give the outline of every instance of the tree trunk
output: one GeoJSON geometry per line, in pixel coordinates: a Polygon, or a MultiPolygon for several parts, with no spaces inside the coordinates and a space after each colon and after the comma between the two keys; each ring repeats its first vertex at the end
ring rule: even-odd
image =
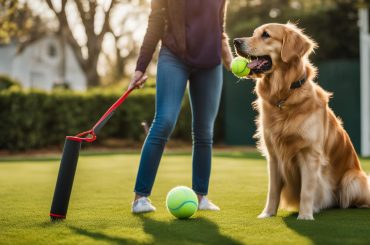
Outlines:
{"type": "Polygon", "coordinates": [[[87,84],[89,88],[99,86],[100,84],[100,77],[97,72],[96,70],[92,69],[91,69],[86,72],[87,82],[87,84]]]}
{"type": "Polygon", "coordinates": [[[60,82],[64,84],[65,82],[66,84],[66,49],[65,51],[66,45],[66,40],[64,30],[63,28],[60,28],[58,38],[59,36],[59,40],[61,48],[61,60],[58,69],[59,74],[58,74],[61,80],[60,82]]]}
{"type": "Polygon", "coordinates": [[[100,77],[97,70],[97,58],[93,58],[95,59],[92,59],[90,65],[88,65],[84,71],[86,75],[87,83],[88,88],[95,87],[100,85],[100,77]]]}
{"type": "Polygon", "coordinates": [[[124,73],[124,57],[123,59],[120,55],[120,51],[117,47],[116,49],[116,56],[115,79],[118,80],[122,78],[125,74],[124,73]]]}

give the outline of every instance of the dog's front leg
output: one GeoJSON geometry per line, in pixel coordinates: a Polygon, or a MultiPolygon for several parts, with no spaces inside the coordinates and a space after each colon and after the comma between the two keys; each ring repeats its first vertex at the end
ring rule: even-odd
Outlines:
{"type": "Polygon", "coordinates": [[[301,185],[300,200],[298,220],[314,220],[313,216],[314,206],[314,202],[316,191],[318,179],[319,171],[319,167],[318,160],[312,155],[308,154],[302,155],[304,154],[299,154],[298,159],[299,159],[301,179],[301,185]]]}
{"type": "Polygon", "coordinates": [[[267,218],[276,215],[280,200],[280,198],[282,187],[282,180],[281,175],[279,171],[278,161],[274,158],[270,156],[269,161],[268,159],[269,175],[269,186],[267,198],[265,207],[261,214],[257,217],[260,218],[267,218]]]}

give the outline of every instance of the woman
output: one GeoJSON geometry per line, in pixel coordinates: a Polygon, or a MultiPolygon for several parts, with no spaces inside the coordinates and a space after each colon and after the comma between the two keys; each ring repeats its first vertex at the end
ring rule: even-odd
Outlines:
{"type": "Polygon", "coordinates": [[[163,41],[159,56],[157,70],[156,93],[156,113],[147,137],[143,146],[140,164],[136,181],[135,190],[136,195],[132,206],[132,213],[138,213],[155,211],[155,208],[147,197],[150,195],[162,154],[166,143],[175,126],[180,111],[182,99],[189,79],[189,93],[193,119],[192,124],[193,146],[193,181],[192,188],[197,193],[199,201],[199,210],[219,210],[219,208],[205,197],[207,195],[211,168],[213,128],[219,105],[222,86],[222,70],[221,59],[228,70],[233,59],[224,28],[224,18],[226,6],[225,0],[152,0],[148,26],[140,52],[135,72],[130,83],[129,88],[142,86],[145,81],[145,71],[151,59],[159,40],[163,41]]]}

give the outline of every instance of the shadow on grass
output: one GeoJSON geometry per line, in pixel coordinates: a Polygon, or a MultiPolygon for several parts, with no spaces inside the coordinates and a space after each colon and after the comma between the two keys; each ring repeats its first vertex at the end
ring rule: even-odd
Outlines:
{"type": "Polygon", "coordinates": [[[154,240],[152,244],[234,244],[236,245],[241,243],[231,238],[220,233],[219,228],[217,224],[208,219],[204,218],[199,218],[183,220],[179,220],[175,219],[168,222],[155,220],[148,217],[144,215],[139,216],[143,223],[144,232],[152,236],[154,240]]]}
{"type": "Polygon", "coordinates": [[[287,226],[288,227],[300,235],[306,237],[311,240],[313,244],[370,244],[370,234],[369,230],[370,224],[370,209],[333,209],[329,210],[325,210],[318,214],[314,215],[316,221],[305,221],[297,220],[297,214],[293,214],[284,218],[283,219],[287,226]]]}
{"type": "Polygon", "coordinates": [[[131,245],[140,244],[144,244],[132,239],[129,239],[116,236],[107,235],[103,233],[95,231],[88,231],[87,229],[70,226],[69,228],[74,232],[79,235],[82,235],[93,239],[98,241],[111,243],[122,244],[133,244],[131,245]]]}
{"type": "Polygon", "coordinates": [[[184,220],[161,221],[155,220],[145,215],[136,215],[142,222],[144,232],[153,238],[149,240],[151,241],[143,242],[132,239],[127,239],[122,237],[107,235],[101,232],[86,230],[88,229],[73,227],[68,227],[77,234],[89,237],[99,241],[121,244],[139,244],[144,245],[159,244],[163,245],[170,244],[206,244],[239,245],[241,243],[220,233],[218,226],[213,222],[204,218],[199,218],[184,220]]]}

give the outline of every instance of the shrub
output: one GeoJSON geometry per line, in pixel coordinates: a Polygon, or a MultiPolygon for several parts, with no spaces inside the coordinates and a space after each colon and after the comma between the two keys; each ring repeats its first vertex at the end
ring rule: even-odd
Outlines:
{"type": "MultiPolygon", "coordinates": [[[[99,118],[108,108],[112,104],[117,100],[120,94],[116,93],[99,93],[95,91],[86,93],[79,93],[68,91],[56,91],[49,93],[38,91],[18,91],[6,90],[0,92],[0,149],[5,149],[13,151],[41,148],[48,146],[61,146],[66,135],[74,135],[83,131],[90,129],[99,118]]],[[[118,108],[113,117],[105,126],[103,130],[98,134],[99,139],[116,138],[128,139],[133,141],[142,142],[145,137],[145,133],[140,124],[143,120],[150,124],[153,118],[155,107],[155,93],[154,89],[146,89],[132,93],[122,106],[118,108]]],[[[191,141],[191,114],[187,95],[185,96],[182,111],[179,117],[176,128],[171,138],[173,138],[191,141]]],[[[217,132],[220,132],[221,120],[218,120],[217,132]]],[[[218,133],[216,133],[216,138],[220,139],[222,136],[218,133]]]]}
{"type": "Polygon", "coordinates": [[[6,75],[0,75],[0,90],[5,90],[9,89],[13,87],[17,87],[19,88],[21,87],[19,82],[16,80],[6,75]]]}

